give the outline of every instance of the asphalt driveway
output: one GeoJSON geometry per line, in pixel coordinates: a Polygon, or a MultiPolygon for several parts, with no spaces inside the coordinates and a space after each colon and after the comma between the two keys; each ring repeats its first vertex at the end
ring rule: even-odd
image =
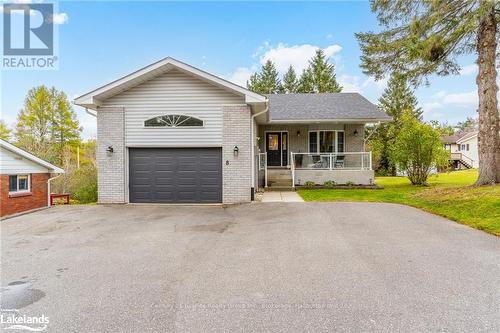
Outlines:
{"type": "Polygon", "coordinates": [[[500,331],[500,238],[495,237],[409,207],[387,204],[355,203],[260,203],[225,208],[209,207],[136,206],[61,206],[1,222],[2,272],[2,308],[19,309],[19,314],[49,316],[48,332],[287,332],[442,331],[459,332],[500,331]]]}

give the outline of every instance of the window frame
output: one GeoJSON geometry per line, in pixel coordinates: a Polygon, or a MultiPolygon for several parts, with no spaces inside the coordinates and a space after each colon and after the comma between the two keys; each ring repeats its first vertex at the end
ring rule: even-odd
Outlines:
{"type": "Polygon", "coordinates": [[[308,133],[308,145],[307,149],[310,154],[341,154],[346,152],[346,141],[345,130],[337,130],[323,129],[321,130],[309,130],[308,133]],[[334,132],[334,151],[332,152],[320,152],[320,132],[334,132]],[[310,151],[311,141],[310,139],[311,133],[316,133],[316,152],[314,152],[310,151]],[[343,152],[339,152],[338,149],[339,144],[338,135],[339,131],[343,133],[343,152]]]}
{"type": "Polygon", "coordinates": [[[156,129],[161,128],[178,129],[176,128],[187,129],[193,128],[195,129],[204,128],[205,126],[205,120],[202,119],[195,116],[190,115],[186,114],[164,114],[162,115],[155,116],[145,119],[147,120],[142,121],[142,127],[145,128],[149,129],[151,128],[156,129]],[[189,117],[189,118],[184,120],[183,122],[184,122],[190,118],[192,118],[198,120],[202,122],[202,125],[192,126],[182,126],[182,121],[179,125],[181,126],[147,126],[146,123],[147,121],[161,117],[165,117],[166,116],[180,116],[189,117]]]}
{"type": "Polygon", "coordinates": [[[9,195],[12,194],[18,194],[27,193],[31,193],[31,174],[9,174],[9,195]],[[19,181],[21,177],[26,177],[27,179],[27,189],[19,190],[19,181]],[[10,177],[16,177],[16,190],[11,190],[10,187],[10,177]]]}

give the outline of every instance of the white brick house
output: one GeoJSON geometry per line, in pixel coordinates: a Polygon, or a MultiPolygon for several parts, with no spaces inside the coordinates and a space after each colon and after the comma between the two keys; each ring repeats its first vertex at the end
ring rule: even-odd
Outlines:
{"type": "Polygon", "coordinates": [[[359,94],[299,94],[263,96],[171,58],[166,58],[77,98],[74,102],[97,116],[97,150],[99,203],[155,202],[160,203],[233,203],[250,201],[256,188],[271,186],[296,186],[308,181],[322,182],[326,180],[367,184],[373,181],[370,153],[364,151],[364,124],[391,120],[359,94]]]}

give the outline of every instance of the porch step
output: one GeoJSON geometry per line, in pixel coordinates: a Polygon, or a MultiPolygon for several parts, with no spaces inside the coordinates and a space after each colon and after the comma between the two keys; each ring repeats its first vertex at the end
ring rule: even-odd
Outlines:
{"type": "Polygon", "coordinates": [[[265,188],[265,191],[295,191],[295,189],[293,187],[289,186],[273,186],[265,188]]]}
{"type": "Polygon", "coordinates": [[[285,169],[268,169],[267,172],[269,181],[270,180],[291,180],[292,176],[292,174],[291,170],[285,169]]]}
{"type": "Polygon", "coordinates": [[[292,181],[291,179],[289,180],[269,180],[268,182],[268,186],[271,187],[292,187],[292,181]]]}

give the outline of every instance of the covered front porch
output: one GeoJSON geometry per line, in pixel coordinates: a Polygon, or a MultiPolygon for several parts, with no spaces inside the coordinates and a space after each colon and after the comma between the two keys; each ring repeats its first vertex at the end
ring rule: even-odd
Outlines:
{"type": "Polygon", "coordinates": [[[331,123],[273,124],[259,125],[257,130],[258,172],[258,188],[287,188],[313,183],[321,186],[326,182],[333,182],[337,184],[373,185],[374,174],[372,167],[371,152],[366,152],[364,142],[364,123],[331,123]]]}

